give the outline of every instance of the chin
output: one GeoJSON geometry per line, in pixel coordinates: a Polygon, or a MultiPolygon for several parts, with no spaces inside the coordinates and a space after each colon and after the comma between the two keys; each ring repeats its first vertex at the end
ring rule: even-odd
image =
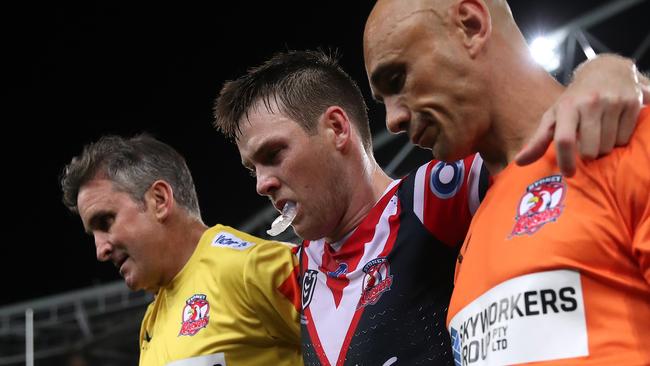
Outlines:
{"type": "Polygon", "coordinates": [[[317,240],[322,238],[323,236],[318,234],[314,231],[299,225],[294,225],[296,226],[292,226],[293,229],[296,234],[300,239],[307,240],[317,240]]]}
{"type": "Polygon", "coordinates": [[[451,163],[464,158],[471,154],[464,154],[462,149],[460,150],[452,151],[448,147],[436,145],[432,149],[433,155],[435,159],[451,163]]]}
{"type": "Polygon", "coordinates": [[[136,280],[129,276],[126,276],[124,279],[126,285],[130,290],[135,291],[141,290],[143,287],[139,285],[136,281],[136,280]]]}

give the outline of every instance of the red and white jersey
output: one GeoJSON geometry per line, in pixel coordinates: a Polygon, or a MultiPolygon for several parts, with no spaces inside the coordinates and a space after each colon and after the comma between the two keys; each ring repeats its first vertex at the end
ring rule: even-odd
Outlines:
{"type": "Polygon", "coordinates": [[[389,365],[393,364],[408,365],[419,363],[453,364],[450,342],[444,323],[452,286],[452,278],[455,259],[481,195],[487,187],[487,175],[479,155],[450,164],[431,161],[401,180],[394,181],[359,226],[338,243],[327,243],[323,240],[305,241],[300,252],[302,287],[302,327],[303,355],[306,365],[389,365]]]}

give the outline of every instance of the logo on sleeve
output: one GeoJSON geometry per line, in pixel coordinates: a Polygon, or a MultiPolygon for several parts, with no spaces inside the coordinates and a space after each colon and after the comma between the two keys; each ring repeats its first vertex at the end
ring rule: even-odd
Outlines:
{"type": "Polygon", "coordinates": [[[225,247],[241,251],[246,249],[255,245],[254,243],[249,242],[237,237],[230,233],[222,231],[217,234],[212,241],[211,245],[215,247],[225,247]]]}
{"type": "Polygon", "coordinates": [[[515,220],[515,225],[509,237],[526,234],[531,235],[538,231],[541,227],[548,223],[556,221],[562,213],[564,206],[566,187],[561,175],[553,175],[539,180],[528,186],[525,193],[519,203],[515,220]]]}
{"type": "Polygon", "coordinates": [[[362,294],[358,304],[357,309],[370,305],[376,304],[382,294],[391,288],[393,277],[390,273],[390,268],[387,259],[384,257],[379,257],[367,262],[363,268],[364,273],[362,294]]]}
{"type": "Polygon", "coordinates": [[[459,190],[462,186],[464,179],[465,168],[463,160],[459,160],[453,163],[439,162],[432,168],[429,185],[432,192],[438,197],[442,199],[447,199],[453,197],[459,190]]]}
{"type": "Polygon", "coordinates": [[[205,294],[195,294],[188,299],[182,311],[182,322],[181,329],[178,336],[184,335],[193,336],[208,325],[209,319],[209,313],[210,307],[205,294]]]}

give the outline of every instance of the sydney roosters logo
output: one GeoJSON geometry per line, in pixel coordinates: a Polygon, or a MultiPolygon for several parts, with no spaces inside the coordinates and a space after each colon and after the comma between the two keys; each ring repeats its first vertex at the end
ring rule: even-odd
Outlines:
{"type": "Polygon", "coordinates": [[[389,265],[385,257],[380,257],[372,260],[365,264],[363,268],[364,273],[362,295],[356,308],[361,308],[370,305],[376,304],[382,294],[391,288],[393,277],[390,273],[389,265]]]}
{"type": "Polygon", "coordinates": [[[563,212],[566,187],[561,175],[553,175],[539,180],[528,186],[525,193],[519,203],[515,220],[515,225],[509,237],[526,234],[530,235],[535,233],[543,226],[548,223],[556,221],[563,212]]]}
{"type": "Polygon", "coordinates": [[[178,336],[185,335],[193,336],[202,329],[206,327],[209,321],[209,313],[210,307],[205,294],[195,294],[187,300],[182,312],[182,325],[178,336]]]}

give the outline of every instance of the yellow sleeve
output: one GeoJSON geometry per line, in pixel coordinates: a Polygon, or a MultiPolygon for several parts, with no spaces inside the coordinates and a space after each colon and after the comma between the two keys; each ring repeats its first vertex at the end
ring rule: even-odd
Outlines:
{"type": "Polygon", "coordinates": [[[262,321],[271,337],[300,346],[300,329],[299,322],[300,290],[297,282],[298,262],[289,245],[276,242],[262,242],[254,247],[248,255],[244,270],[245,289],[251,305],[262,321]]]}
{"type": "Polygon", "coordinates": [[[647,283],[650,284],[650,106],[641,112],[635,132],[628,146],[624,148],[616,174],[616,192],[620,208],[626,218],[632,239],[632,252],[647,283]]]}

